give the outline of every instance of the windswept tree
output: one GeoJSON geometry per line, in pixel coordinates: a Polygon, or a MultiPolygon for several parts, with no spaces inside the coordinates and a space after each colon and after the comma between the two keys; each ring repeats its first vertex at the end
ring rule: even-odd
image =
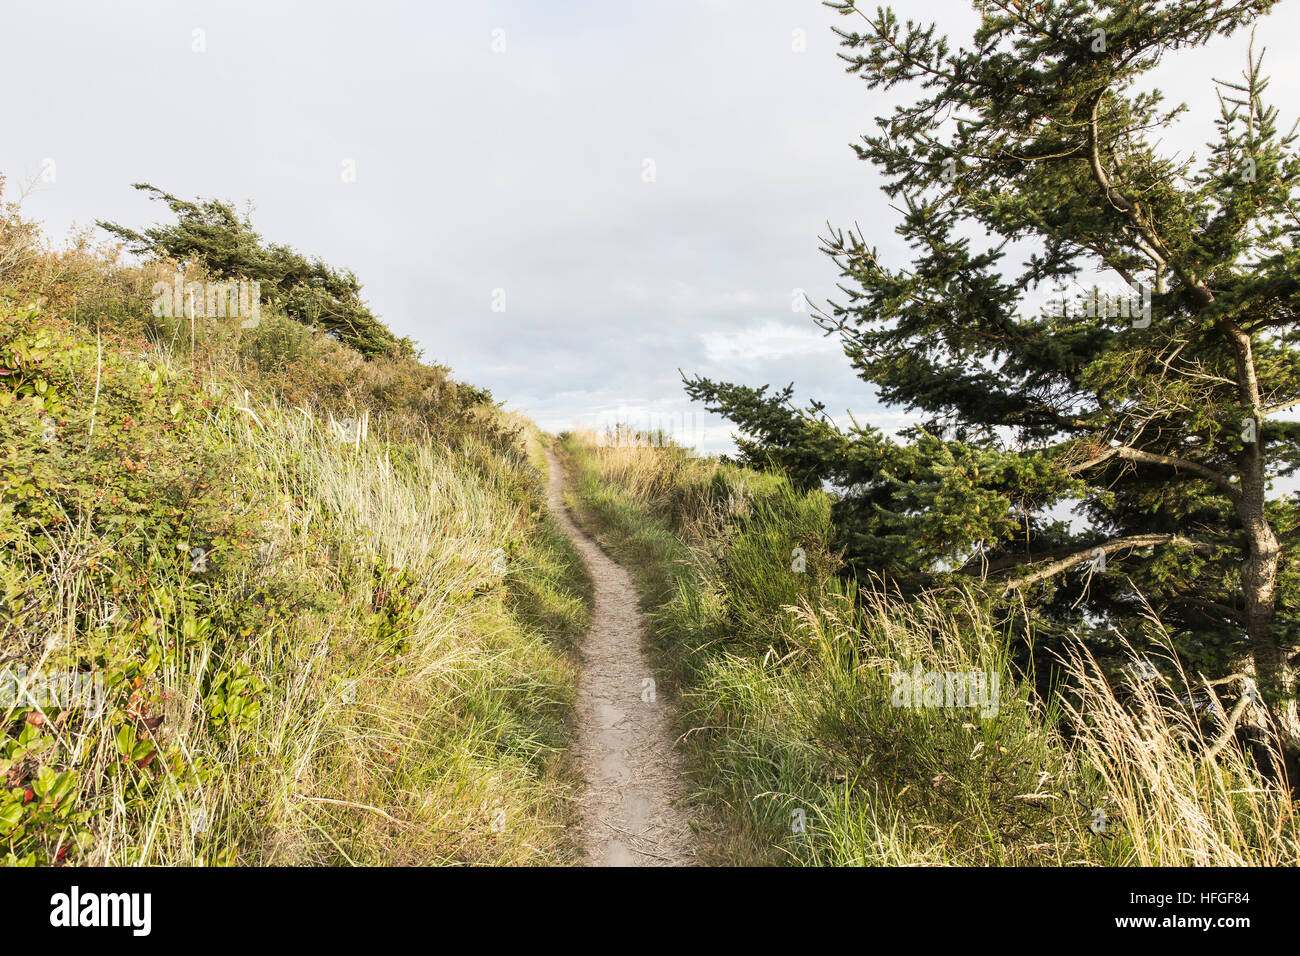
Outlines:
{"type": "Polygon", "coordinates": [[[841,270],[843,301],[828,303],[817,322],[840,335],[846,356],[884,401],[916,412],[919,423],[901,443],[868,426],[838,429],[818,403],[797,410],[789,388],[776,392],[691,378],[686,390],[739,425],[744,457],[784,468],[805,485],[831,481],[842,491],[835,517],[853,564],[920,586],[956,569],[989,582],[996,594],[1023,599],[1041,618],[1097,635],[1112,627],[1133,635],[1148,607],[1157,613],[1183,655],[1207,671],[1251,670],[1291,748],[1300,741],[1296,704],[1298,570],[1288,547],[1300,518],[1297,496],[1276,485],[1300,464],[1300,425],[1279,416],[1300,401],[1298,163],[1293,139],[1267,101],[1261,53],[1243,43],[1243,76],[1218,81],[1217,132],[1201,160],[1164,154],[1157,140],[1186,110],[1138,83],[1168,56],[1251,26],[1274,0],[1042,0],[985,0],[970,45],[955,47],[931,24],[900,22],[889,8],[867,14],[846,3],[827,4],[855,18],[854,29],[838,30],[849,70],[874,90],[914,92],[854,148],[879,170],[900,217],[896,230],[914,252],[906,267],[888,264],[860,231],[833,230],[822,242],[841,270]],[[1072,290],[1063,303],[1042,307],[1063,288],[1072,290]]]}
{"type": "Polygon", "coordinates": [[[367,357],[395,352],[412,357],[415,351],[409,339],[395,337],[361,300],[361,285],[354,272],[336,269],[319,259],[310,260],[285,244],[267,244],[252,227],[249,216],[239,214],[231,204],[216,200],[186,201],[146,183],[133,185],[163,202],[177,218],[176,224],[151,226],[142,232],[111,222],[97,221],[97,225],[123,240],[132,253],[199,265],[218,278],[256,280],[269,286],[262,291],[291,318],[331,333],[367,357]]]}

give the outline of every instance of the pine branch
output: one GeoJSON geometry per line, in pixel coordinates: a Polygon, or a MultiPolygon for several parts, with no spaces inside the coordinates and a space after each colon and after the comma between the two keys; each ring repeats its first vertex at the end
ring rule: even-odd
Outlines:
{"type": "Polygon", "coordinates": [[[1129,222],[1149,247],[1148,253],[1152,256],[1155,268],[1159,271],[1168,266],[1186,282],[1201,305],[1208,305],[1215,300],[1207,285],[1193,272],[1177,264],[1168,246],[1147,218],[1139,205],[1121,192],[1113,183],[1102,162],[1100,150],[1099,109],[1106,92],[1104,87],[1094,96],[1088,125],[1089,157],[1094,176],[1112,206],[1125,215],[1129,222]]]}

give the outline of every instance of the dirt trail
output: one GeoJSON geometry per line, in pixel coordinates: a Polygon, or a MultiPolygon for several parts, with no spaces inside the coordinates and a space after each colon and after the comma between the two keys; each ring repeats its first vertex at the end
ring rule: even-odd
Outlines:
{"type": "Polygon", "coordinates": [[[681,767],[669,729],[665,703],[652,692],[652,671],[641,653],[642,623],[637,605],[638,597],[629,573],[607,556],[573,521],[563,502],[563,474],[556,456],[547,450],[550,473],[547,501],[561,526],[574,542],[587,564],[596,587],[592,621],[582,649],[584,664],[578,699],[579,733],[575,751],[588,783],[580,799],[582,841],[591,864],[605,866],[654,866],[689,865],[695,862],[694,839],[685,812],[676,805],[683,792],[681,767]]]}

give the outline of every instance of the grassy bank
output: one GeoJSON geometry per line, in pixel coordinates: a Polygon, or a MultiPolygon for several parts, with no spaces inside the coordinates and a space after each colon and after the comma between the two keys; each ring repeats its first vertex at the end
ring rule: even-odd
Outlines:
{"type": "Polygon", "coordinates": [[[693,790],[725,823],[710,837],[713,862],[786,864],[1151,865],[1297,864],[1300,860],[1300,835],[1289,795],[1269,784],[1234,745],[1214,750],[1216,724],[1177,703],[1193,686],[1135,679],[1119,685],[1083,650],[1060,661],[1059,690],[1043,700],[1013,664],[1007,643],[975,596],[957,590],[903,603],[882,582],[848,583],[829,549],[830,513],[827,495],[796,493],[781,479],[635,441],[609,446],[591,434],[572,434],[564,442],[577,512],[603,545],[635,571],[653,622],[654,649],[679,703],[679,732],[691,761],[693,790]],[[905,689],[902,675],[981,675],[987,706],[948,706],[905,689]]]}
{"type": "Polygon", "coordinates": [[[42,251],[10,220],[0,242],[0,416],[0,670],[28,682],[26,698],[7,680],[0,706],[0,858],[11,864],[516,864],[572,862],[579,852],[565,837],[576,779],[567,761],[575,683],[572,642],[585,628],[590,587],[583,565],[544,509],[545,462],[535,427],[501,414],[484,392],[451,380],[444,369],[397,354],[370,359],[267,308],[259,326],[152,318],[146,293],[161,266],[123,267],[93,250],[42,251]],[[71,675],[103,690],[79,697],[46,691],[71,675]]]}

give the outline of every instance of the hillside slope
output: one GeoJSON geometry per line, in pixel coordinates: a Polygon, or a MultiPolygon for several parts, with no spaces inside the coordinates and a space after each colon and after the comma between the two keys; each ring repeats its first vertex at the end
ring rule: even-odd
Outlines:
{"type": "Polygon", "coordinates": [[[167,264],[127,267],[83,244],[58,253],[41,250],[11,209],[0,241],[0,627],[0,859],[11,864],[319,864],[560,863],[578,858],[566,832],[576,779],[567,761],[576,671],[570,642],[584,630],[590,585],[580,560],[545,510],[545,461],[535,427],[502,414],[483,391],[451,381],[445,370],[399,354],[369,358],[270,309],[255,329],[225,320],[161,319],[150,314],[147,293],[167,264]]]}

